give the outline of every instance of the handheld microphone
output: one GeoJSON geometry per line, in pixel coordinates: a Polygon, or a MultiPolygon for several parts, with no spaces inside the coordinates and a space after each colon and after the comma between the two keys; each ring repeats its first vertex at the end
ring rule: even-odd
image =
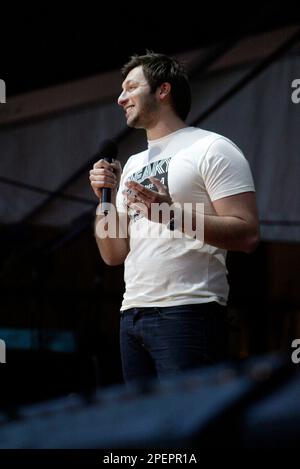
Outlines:
{"type": "MultiPolygon", "coordinates": [[[[118,146],[113,140],[107,139],[100,143],[100,146],[97,155],[102,158],[109,163],[111,163],[113,159],[117,158],[118,152],[118,146]]],[[[101,212],[107,215],[110,207],[111,201],[111,188],[102,188],[101,207],[101,212]]]]}

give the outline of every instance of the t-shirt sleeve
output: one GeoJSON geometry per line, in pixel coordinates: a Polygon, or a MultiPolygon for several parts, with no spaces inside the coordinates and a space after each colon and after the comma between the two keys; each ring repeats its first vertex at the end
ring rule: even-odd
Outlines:
{"type": "Polygon", "coordinates": [[[199,169],[209,196],[212,201],[228,196],[234,195],[245,192],[255,192],[253,180],[249,164],[240,149],[232,142],[226,138],[220,137],[211,144],[200,164],[199,169]]]}

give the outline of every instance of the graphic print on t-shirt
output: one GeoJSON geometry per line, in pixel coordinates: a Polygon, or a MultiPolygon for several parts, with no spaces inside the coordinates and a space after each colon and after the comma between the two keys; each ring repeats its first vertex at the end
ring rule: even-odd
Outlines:
{"type": "MultiPolygon", "coordinates": [[[[152,162],[143,167],[138,171],[132,174],[128,179],[128,180],[137,182],[147,188],[151,190],[157,191],[156,187],[149,179],[149,177],[154,177],[160,181],[164,185],[168,187],[168,170],[171,157],[152,162]]],[[[133,209],[129,209],[128,214],[132,221],[136,221],[144,216],[142,214],[133,209]]]]}

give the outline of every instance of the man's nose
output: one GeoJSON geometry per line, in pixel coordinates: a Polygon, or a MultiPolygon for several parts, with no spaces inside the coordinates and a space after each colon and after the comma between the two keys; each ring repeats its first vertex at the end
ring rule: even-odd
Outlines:
{"type": "Polygon", "coordinates": [[[127,100],[126,93],[124,90],[120,95],[117,102],[118,102],[118,105],[123,106],[127,100]]]}

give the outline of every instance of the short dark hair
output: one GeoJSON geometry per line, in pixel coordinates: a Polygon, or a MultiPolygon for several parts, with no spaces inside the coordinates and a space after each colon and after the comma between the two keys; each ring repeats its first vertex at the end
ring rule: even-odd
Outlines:
{"type": "Polygon", "coordinates": [[[135,55],[131,56],[129,61],[124,65],[121,71],[124,79],[125,79],[129,72],[136,67],[142,66],[144,74],[150,87],[151,92],[155,92],[158,86],[165,82],[171,83],[171,99],[174,110],[179,117],[183,120],[185,120],[191,108],[191,91],[188,77],[183,65],[174,58],[164,54],[156,53],[147,50],[145,55],[135,55]]]}

